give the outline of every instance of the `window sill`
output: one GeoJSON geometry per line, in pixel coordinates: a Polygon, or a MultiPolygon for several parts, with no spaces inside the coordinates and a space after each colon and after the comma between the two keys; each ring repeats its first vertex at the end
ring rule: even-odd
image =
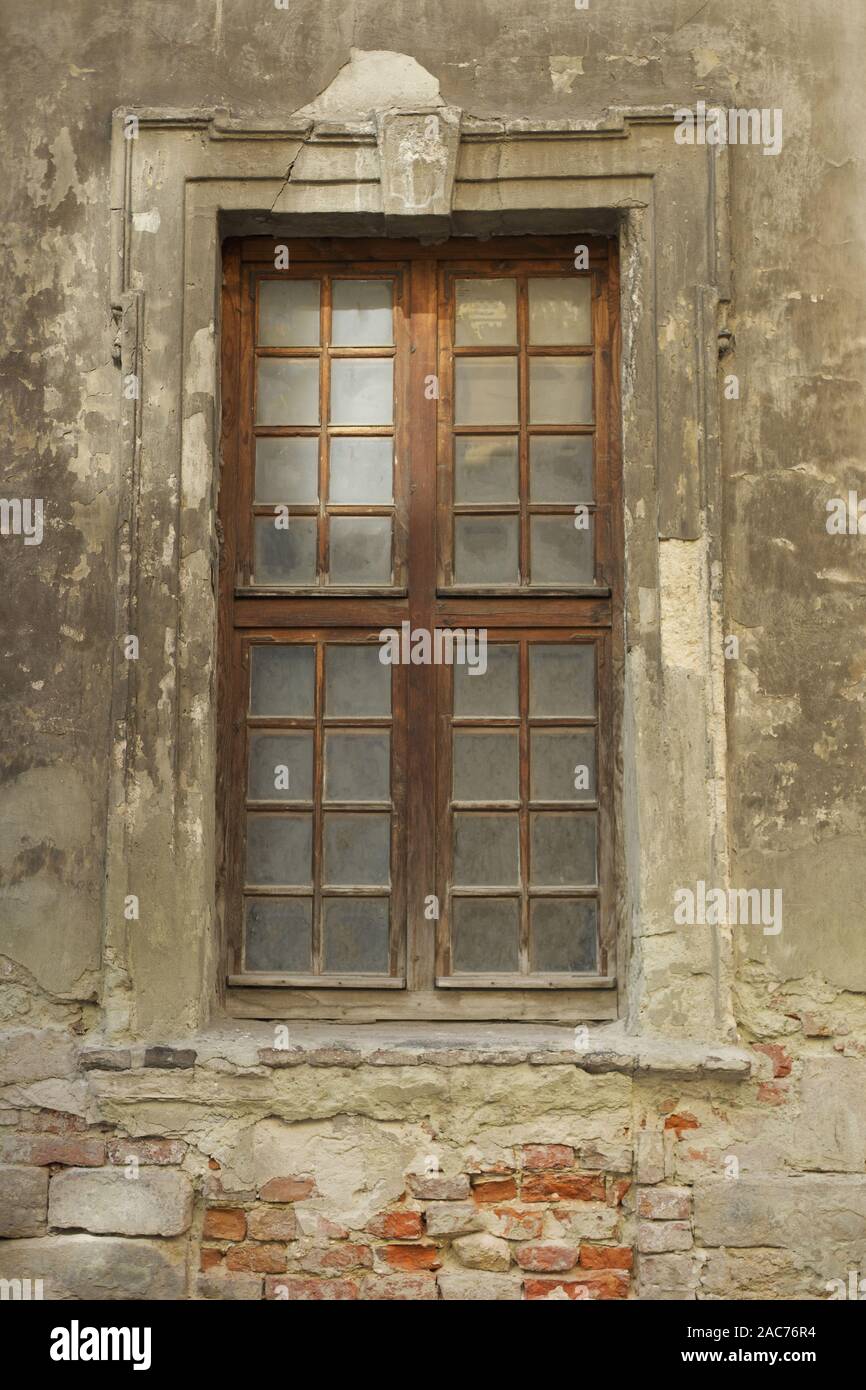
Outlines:
{"type": "Polygon", "coordinates": [[[125,1066],[91,1064],[90,1070],[137,1070],[142,1067],[197,1068],[224,1072],[276,1070],[306,1065],[323,1068],[492,1065],[572,1066],[589,1073],[617,1073],[626,1075],[745,1080],[751,1075],[754,1059],[749,1050],[737,1045],[625,1034],[620,1025],[575,1028],[532,1024],[438,1024],[428,1025],[383,1023],[364,1025],[293,1023],[287,1027],[287,1047],[275,1047],[275,1025],[263,1023],[231,1025],[230,1021],[158,1048],[150,1045],[151,1057],[145,1058],[144,1044],[131,1047],[88,1039],[88,1049],[130,1058],[125,1066]],[[151,1060],[161,1056],[183,1058],[184,1062],[151,1060]]]}

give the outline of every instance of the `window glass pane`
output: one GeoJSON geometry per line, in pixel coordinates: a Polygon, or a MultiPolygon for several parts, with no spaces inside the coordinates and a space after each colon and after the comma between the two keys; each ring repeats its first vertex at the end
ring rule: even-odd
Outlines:
{"type": "Polygon", "coordinates": [[[313,585],[316,581],[316,521],[314,517],[290,516],[288,526],[284,525],[282,516],[269,517],[256,517],[254,521],[254,583],[261,585],[313,585]]]}
{"type": "Polygon", "coordinates": [[[254,500],[259,503],[314,503],[318,497],[318,439],[313,436],[292,438],[262,438],[256,440],[255,494],[254,500]]]}
{"type": "Polygon", "coordinates": [[[453,740],[453,798],[458,801],[502,801],[519,799],[518,761],[518,731],[484,731],[455,729],[453,740]]]}
{"type": "Polygon", "coordinates": [[[519,522],[516,516],[462,516],[455,517],[454,528],[455,539],[454,580],[457,584],[489,585],[498,584],[517,584],[519,575],[518,534],[519,522]]]}
{"type": "Polygon", "coordinates": [[[529,278],[529,340],[532,345],[582,345],[591,342],[591,283],[589,277],[569,276],[561,278],[557,277],[529,278]]]}
{"type": "Polygon", "coordinates": [[[256,423],[260,425],[315,425],[319,423],[319,359],[258,358],[257,364],[256,423]]]}
{"type": "Polygon", "coordinates": [[[379,660],[380,648],[377,643],[364,646],[328,644],[325,654],[325,714],[334,717],[388,716],[391,708],[391,668],[379,660]]]}
{"type": "Polygon", "coordinates": [[[258,343],[262,346],[318,346],[320,342],[320,282],[316,280],[260,280],[258,289],[259,299],[259,328],[258,343]]]}
{"type": "Polygon", "coordinates": [[[519,879],[518,813],[488,814],[457,812],[454,816],[454,884],[461,886],[505,886],[518,885],[519,879]]]}
{"type": "Polygon", "coordinates": [[[594,498],[593,476],[593,441],[590,435],[535,435],[529,439],[530,473],[530,498],[533,503],[590,503],[594,498]]]}
{"type": "Polygon", "coordinates": [[[390,881],[390,814],[358,813],[325,813],[323,834],[324,850],[323,882],[331,886],[387,886],[390,881]]]}
{"type": "Polygon", "coordinates": [[[246,971],[275,971],[307,974],[311,970],[312,922],[311,900],[307,898],[283,898],[247,899],[244,962],[246,971]]]}
{"type": "Polygon", "coordinates": [[[311,885],[312,816],[308,814],[288,815],[247,814],[246,881],[250,886],[278,886],[311,885]]]}
{"type": "Polygon", "coordinates": [[[456,280],[456,307],[455,342],[458,346],[511,345],[516,343],[516,282],[512,279],[489,279],[473,278],[456,280]]]}
{"type": "Polygon", "coordinates": [[[593,886],[596,882],[596,814],[592,812],[581,813],[533,812],[530,816],[530,882],[535,886],[593,886]]]}
{"type": "Polygon", "coordinates": [[[393,358],[364,358],[340,359],[331,360],[331,385],[330,422],[335,425],[391,425],[393,421],[393,358]]]}
{"type": "Polygon", "coordinates": [[[530,730],[530,796],[533,801],[591,801],[596,799],[596,761],[594,729],[535,729],[530,730]]]}
{"type": "Polygon", "coordinates": [[[595,713],[595,645],[590,643],[572,644],[531,644],[529,648],[530,681],[529,712],[534,717],[566,716],[571,717],[593,717],[595,713]]]}
{"type": "Polygon", "coordinates": [[[387,730],[341,731],[329,730],[325,733],[324,748],[325,779],[324,784],[325,801],[388,801],[390,797],[390,736],[387,730]]]}
{"type": "Polygon", "coordinates": [[[355,973],[388,974],[389,965],[389,900],[374,898],[330,898],[323,901],[323,970],[329,974],[355,973]]]}
{"type": "Polygon", "coordinates": [[[518,443],[516,437],[485,437],[457,436],[455,442],[454,499],[457,504],[517,502],[518,498],[518,443]]]}
{"type": "Polygon", "coordinates": [[[488,644],[486,651],[487,664],[486,671],[473,671],[466,665],[454,666],[454,715],[465,717],[516,717],[519,712],[518,667],[518,648],[514,644],[488,644]]]}
{"type": "Polygon", "coordinates": [[[351,280],[333,279],[332,284],[332,344],[336,346],[390,346],[393,340],[392,282],[387,280],[351,280]]]}
{"type": "Polygon", "coordinates": [[[576,516],[534,516],[530,518],[531,583],[535,585],[592,585],[594,580],[593,516],[584,512],[581,526],[576,526],[576,516]]]}
{"type": "Polygon", "coordinates": [[[329,574],[331,585],[383,585],[391,583],[391,517],[332,516],[330,520],[330,551],[329,574]]]}
{"type": "Polygon", "coordinates": [[[534,424],[590,424],[593,418],[592,397],[592,358],[588,357],[534,357],[529,360],[530,396],[530,421],[534,424]]]}
{"type": "Polygon", "coordinates": [[[452,927],[452,970],[457,973],[489,971],[516,973],[519,968],[519,905],[517,899],[480,899],[453,897],[451,905],[452,927]]]}
{"type": "Polygon", "coordinates": [[[287,801],[309,801],[312,797],[313,732],[273,733],[251,731],[249,737],[248,800],[287,801]]]}
{"type": "Polygon", "coordinates": [[[273,645],[256,644],[251,649],[251,690],[250,713],[257,716],[298,717],[312,717],[314,709],[315,667],[315,651],[313,647],[293,644],[273,645]]]}
{"type": "Polygon", "coordinates": [[[574,973],[594,972],[597,968],[597,906],[594,899],[539,899],[530,900],[530,962],[533,971],[545,973],[567,972],[574,973]]]}
{"type": "Polygon", "coordinates": [[[389,437],[347,437],[332,437],[330,444],[330,502],[337,504],[359,504],[371,505],[391,502],[393,494],[392,469],[393,440],[389,437]]]}
{"type": "Polygon", "coordinates": [[[517,391],[517,359],[510,357],[473,357],[455,359],[455,397],[454,418],[456,425],[514,425],[518,423],[517,391]]]}

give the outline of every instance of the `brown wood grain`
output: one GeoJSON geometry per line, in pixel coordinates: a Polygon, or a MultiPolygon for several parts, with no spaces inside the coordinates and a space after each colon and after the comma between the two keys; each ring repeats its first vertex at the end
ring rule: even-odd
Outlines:
{"type": "MultiPolygon", "coordinates": [[[[272,238],[250,238],[225,244],[222,319],[222,420],[219,519],[221,534],[219,616],[218,899],[227,937],[231,1009],[243,1016],[362,1018],[610,1018],[616,1011],[618,845],[615,807],[621,773],[613,753],[620,723],[622,652],[622,537],[619,435],[619,279],[615,244],[609,238],[580,238],[590,249],[592,345],[529,344],[528,276],[573,274],[573,238],[503,237],[483,244],[459,238],[434,248],[399,240],[289,240],[291,270],[274,272],[272,238]],[[314,729],[313,977],[244,972],[242,942],[245,795],[248,730],[261,727],[314,729]],[[387,976],[322,976],[322,859],[324,730],[333,725],[391,728],[391,938],[387,976]],[[452,731],[455,727],[513,727],[519,730],[520,766],[518,813],[521,866],[519,968],[515,975],[454,976],[449,933],[451,897],[452,731]],[[593,896],[592,890],[539,890],[528,884],[529,810],[563,807],[530,800],[530,727],[596,727],[599,831],[599,956],[597,973],[585,977],[531,974],[530,901],[538,897],[593,896]],[[391,720],[330,720],[324,716],[324,646],[331,641],[377,642],[382,627],[398,628],[406,620],[414,628],[486,628],[489,639],[519,643],[520,719],[454,721],[451,708],[452,670],[413,665],[393,667],[391,720]],[[529,519],[534,515],[574,515],[571,505],[531,503],[529,495],[529,438],[537,433],[594,437],[594,498],[588,502],[595,530],[595,585],[532,587],[529,519]],[[256,437],[317,436],[319,501],[290,508],[292,513],[317,517],[317,584],[297,589],[252,584],[254,516],[270,516],[274,508],[253,502],[256,437]],[[529,650],[532,642],[593,641],[597,654],[598,719],[529,719],[529,650]],[[255,642],[306,642],[316,646],[316,717],[311,719],[248,718],[249,648],[255,642]],[[453,574],[453,519],[455,514],[518,516],[520,585],[456,586],[453,574]],[[330,517],[393,515],[393,583],[362,589],[328,587],[330,517]],[[454,426],[454,356],[517,356],[519,423],[515,426],[454,426]],[[315,357],[320,360],[320,426],[255,426],[255,362],[258,357],[315,357]],[[461,273],[515,278],[518,332],[515,347],[453,346],[454,278],[461,273]],[[519,497],[515,504],[453,504],[453,442],[456,434],[517,436],[519,497]],[[319,349],[256,346],[257,283],[286,276],[321,279],[321,345],[319,349]],[[330,426],[328,419],[330,364],[334,358],[389,357],[394,359],[394,426],[330,426]],[[529,360],[536,356],[593,356],[593,424],[536,426],[529,423],[529,360]],[[329,502],[330,437],[394,435],[394,505],[329,502]],[[331,285],[335,278],[389,277],[394,282],[394,346],[335,348],[331,342],[331,285]],[[425,900],[439,898],[439,923],[424,917],[425,900]],[[438,379],[438,400],[424,392],[432,375],[438,379]]],[[[332,895],[381,896],[381,890],[357,887],[332,895]]],[[[353,804],[351,810],[375,811],[374,802],[353,804]]]]}

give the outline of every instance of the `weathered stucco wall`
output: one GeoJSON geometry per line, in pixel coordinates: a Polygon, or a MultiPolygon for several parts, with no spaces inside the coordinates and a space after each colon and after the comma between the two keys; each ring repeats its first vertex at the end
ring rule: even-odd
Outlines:
{"type": "MultiPolygon", "coordinates": [[[[45,1276],[48,1296],[122,1297],[146,1285],[153,1296],[271,1296],[286,1269],[290,1297],[508,1297],[525,1296],[827,1297],[826,1282],[866,1268],[866,983],[863,731],[866,662],[864,536],[828,533],[826,503],[865,486],[863,453],[864,198],[861,141],[866,22],[859,0],[733,0],[719,15],[691,0],[604,0],[580,12],[567,0],[423,0],[410,6],[330,0],[246,0],[59,5],[35,24],[32,4],[5,0],[0,7],[5,68],[2,146],[5,262],[3,327],[4,496],[44,499],[42,544],[4,534],[2,808],[0,820],[0,1020],[3,1026],[0,1277],[45,1276]],[[110,285],[110,125],[115,108],[228,109],[235,120],[277,125],[309,107],[336,120],[365,115],[404,90],[406,103],[444,102],[477,119],[597,120],[607,108],[709,104],[782,110],[782,151],[730,147],[728,205],[733,283],[725,327],[734,334],[718,380],[723,512],[721,556],[706,556],[705,539],[673,534],[660,543],[658,593],[641,589],[640,606],[657,610],[670,690],[688,713],[708,660],[694,608],[707,569],[721,601],[722,636],[738,638],[710,724],[724,767],[724,788],[686,786],[676,763],[642,815],[688,829],[694,797],[710,800],[726,837],[732,883],[783,891],[783,930],[734,929],[736,1028],[745,1054],[688,1047],[708,942],[694,930],[695,973],[683,968],[676,925],[656,922],[644,960],[665,1003],[650,1019],[654,1033],[678,1032],[678,1046],[647,1053],[620,1029],[598,1039],[595,1062],[574,1055],[570,1036],[438,1039],[438,1051],[391,1037],[293,1038],[282,1056],[268,1024],[162,1039],[176,1050],[148,1054],[123,1008],[128,962],[119,960],[104,906],[111,778],[121,754],[113,726],[118,582],[129,538],[123,505],[122,394],[110,285]],[[368,89],[347,77],[350,56],[382,51],[368,89]],[[738,397],[722,394],[726,374],[737,375],[738,397]]],[[[153,728],[170,708],[167,671],[151,668],[153,728]]],[[[142,801],[173,776],[167,755],[137,785],[142,801]]],[[[149,341],[148,351],[172,360],[174,343],[149,341]]]]}

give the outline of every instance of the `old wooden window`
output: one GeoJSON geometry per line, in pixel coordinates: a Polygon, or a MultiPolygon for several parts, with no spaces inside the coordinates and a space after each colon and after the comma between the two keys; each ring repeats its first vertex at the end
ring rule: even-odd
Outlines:
{"type": "Polygon", "coordinates": [[[398,241],[232,241],[225,243],[222,329],[223,457],[220,490],[220,900],[227,941],[230,1006],[246,1015],[357,1018],[567,1018],[615,1016],[615,747],[621,562],[616,379],[618,284],[613,241],[571,237],[452,241],[432,248],[398,241]]]}

